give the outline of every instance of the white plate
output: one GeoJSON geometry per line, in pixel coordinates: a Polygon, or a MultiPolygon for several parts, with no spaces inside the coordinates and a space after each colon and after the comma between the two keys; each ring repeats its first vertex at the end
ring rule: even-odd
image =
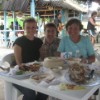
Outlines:
{"type": "Polygon", "coordinates": [[[46,70],[44,67],[40,67],[39,71],[33,72],[27,71],[24,73],[20,75],[16,75],[15,73],[19,70],[13,70],[12,68],[12,72],[7,73],[6,77],[7,76],[12,77],[18,79],[23,79],[28,78],[33,75],[37,75],[35,74],[40,73],[47,71],[46,70]]]}
{"type": "MultiPolygon", "coordinates": [[[[12,67],[8,73],[8,76],[19,79],[23,79],[27,77],[31,77],[29,76],[34,75],[41,72],[44,72],[46,70],[42,67],[40,67],[39,71],[31,72],[32,71],[27,71],[24,73],[20,75],[16,75],[16,72],[19,71],[19,66],[17,64],[13,69],[12,67]]],[[[32,64],[37,63],[41,64],[41,62],[34,61],[34,62],[25,63],[26,66],[28,66],[32,64]]]]}
{"type": "Polygon", "coordinates": [[[35,74],[39,72],[28,72],[28,71],[20,75],[12,75],[8,74],[8,76],[18,79],[22,79],[30,77],[30,76],[35,74]]]}
{"type": "Polygon", "coordinates": [[[45,72],[43,73],[42,71],[42,73],[38,73],[31,76],[30,75],[30,80],[34,82],[41,83],[39,82],[44,81],[48,83],[49,83],[55,78],[52,74],[48,72],[49,73],[45,72]],[[31,77],[38,77],[39,79],[38,80],[31,77]]]}
{"type": "Polygon", "coordinates": [[[4,72],[0,72],[0,75],[8,77],[10,77],[18,79],[25,79],[29,77],[28,73],[27,75],[23,74],[25,75],[9,75],[9,74],[4,72]]]}
{"type": "Polygon", "coordinates": [[[95,77],[91,79],[85,83],[81,84],[78,84],[70,80],[69,73],[67,71],[64,76],[64,78],[66,82],[66,83],[75,85],[88,86],[95,86],[100,84],[100,80],[99,76],[95,74],[94,76],[95,77]]]}

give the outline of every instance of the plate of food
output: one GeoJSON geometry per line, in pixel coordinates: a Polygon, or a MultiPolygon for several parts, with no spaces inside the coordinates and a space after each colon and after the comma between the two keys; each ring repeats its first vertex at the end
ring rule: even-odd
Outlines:
{"type": "Polygon", "coordinates": [[[39,71],[40,67],[42,66],[41,63],[35,62],[31,63],[28,63],[24,65],[22,66],[24,67],[19,67],[19,70],[26,71],[34,72],[39,71]]]}
{"type": "Polygon", "coordinates": [[[57,86],[61,89],[60,90],[64,91],[65,90],[82,90],[86,88],[83,86],[76,85],[70,84],[62,83],[57,86]]]}
{"type": "Polygon", "coordinates": [[[44,81],[48,83],[50,83],[54,78],[54,76],[49,73],[38,73],[36,74],[31,76],[30,79],[32,81],[38,83],[42,81],[44,81]]]}
{"type": "Polygon", "coordinates": [[[65,79],[67,83],[74,85],[79,85],[83,86],[81,85],[86,86],[92,86],[99,85],[100,83],[99,79],[100,81],[99,76],[94,73],[94,70],[88,70],[86,67],[86,66],[75,63],[76,64],[72,64],[69,68],[64,76],[65,79]]]}
{"type": "Polygon", "coordinates": [[[23,67],[19,67],[17,64],[14,68],[11,68],[8,74],[10,76],[16,78],[24,78],[32,75],[40,72],[41,64],[37,62],[31,62],[33,63],[28,63],[23,65],[23,67]]]}

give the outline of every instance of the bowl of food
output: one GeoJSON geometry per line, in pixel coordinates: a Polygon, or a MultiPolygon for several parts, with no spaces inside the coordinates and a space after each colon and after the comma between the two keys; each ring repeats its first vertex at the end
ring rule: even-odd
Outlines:
{"type": "Polygon", "coordinates": [[[60,57],[48,57],[44,59],[43,66],[47,68],[51,68],[49,69],[55,68],[59,66],[63,66],[64,64],[63,58],[62,60],[60,57]]]}

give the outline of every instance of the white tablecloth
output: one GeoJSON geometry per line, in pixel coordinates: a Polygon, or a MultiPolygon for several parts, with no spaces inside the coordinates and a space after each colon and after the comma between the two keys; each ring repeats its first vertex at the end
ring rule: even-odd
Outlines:
{"type": "Polygon", "coordinates": [[[99,85],[91,87],[86,87],[86,89],[82,90],[72,90],[60,91],[56,86],[52,86],[54,85],[48,87],[48,86],[46,87],[40,84],[35,84],[34,82],[30,81],[30,79],[19,80],[14,78],[1,75],[0,74],[0,78],[4,80],[6,84],[5,90],[6,90],[5,96],[7,99],[5,100],[13,100],[11,99],[12,93],[11,94],[12,90],[12,83],[14,83],[21,86],[31,89],[35,90],[35,91],[43,93],[56,98],[63,100],[86,100],[100,87],[99,85]],[[8,85],[10,85],[10,87],[7,86],[8,85]],[[10,94],[9,92],[10,90],[10,94]]]}

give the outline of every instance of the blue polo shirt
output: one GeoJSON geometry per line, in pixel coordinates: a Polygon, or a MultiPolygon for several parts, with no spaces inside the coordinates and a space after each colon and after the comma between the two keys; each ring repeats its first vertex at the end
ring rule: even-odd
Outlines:
{"type": "Polygon", "coordinates": [[[72,57],[75,57],[76,51],[79,51],[80,52],[80,56],[84,58],[88,58],[87,57],[95,54],[94,51],[93,47],[90,40],[88,36],[81,36],[80,41],[78,43],[74,43],[70,38],[69,36],[65,36],[65,38],[64,36],[60,42],[58,49],[59,52],[63,53],[64,52],[68,52],[66,53],[71,52],[72,52],[72,57]]]}

